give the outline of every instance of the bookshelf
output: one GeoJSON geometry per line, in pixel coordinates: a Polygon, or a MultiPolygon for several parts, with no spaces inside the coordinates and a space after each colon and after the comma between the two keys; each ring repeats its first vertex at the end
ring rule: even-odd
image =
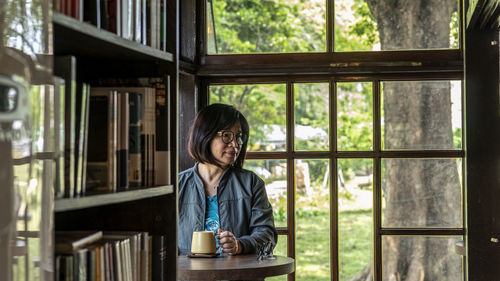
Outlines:
{"type": "MultiPolygon", "coordinates": [[[[149,186],[133,187],[123,191],[100,194],[93,194],[68,198],[56,198],[54,205],[55,231],[87,230],[108,231],[134,231],[147,232],[151,235],[161,235],[166,237],[166,256],[163,262],[164,266],[163,276],[157,276],[152,280],[176,280],[177,234],[177,158],[176,154],[177,140],[177,118],[178,40],[178,0],[166,0],[167,10],[166,51],[123,38],[116,34],[54,11],[52,16],[53,32],[53,48],[55,57],[73,56],[75,61],[75,80],[79,83],[85,83],[91,87],[100,87],[99,79],[168,78],[170,82],[165,84],[166,92],[167,115],[162,115],[162,124],[167,124],[166,132],[162,132],[162,140],[169,149],[169,184],[154,184],[149,186]]],[[[54,63],[54,74],[63,71],[58,63],[54,63]]]]}
{"type": "Polygon", "coordinates": [[[111,204],[118,204],[133,201],[156,197],[173,193],[173,185],[167,185],[165,186],[160,186],[143,189],[104,194],[100,195],[94,195],[75,198],[66,198],[60,199],[55,202],[54,210],[56,213],[77,210],[108,205],[111,204]]]}

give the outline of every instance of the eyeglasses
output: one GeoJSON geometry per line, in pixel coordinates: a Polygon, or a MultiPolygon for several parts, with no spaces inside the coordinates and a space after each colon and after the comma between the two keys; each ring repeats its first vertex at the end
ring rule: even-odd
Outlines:
{"type": "Polygon", "coordinates": [[[218,131],[217,135],[220,136],[223,142],[223,143],[227,144],[231,143],[236,137],[236,142],[238,145],[242,145],[247,139],[247,135],[240,133],[235,134],[234,132],[228,130],[218,131]]]}

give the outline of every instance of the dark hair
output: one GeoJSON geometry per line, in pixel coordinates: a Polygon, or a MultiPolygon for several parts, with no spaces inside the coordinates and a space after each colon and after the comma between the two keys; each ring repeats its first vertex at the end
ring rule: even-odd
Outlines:
{"type": "MultiPolygon", "coordinates": [[[[230,128],[239,122],[243,134],[247,136],[249,135],[249,125],[244,115],[233,106],[229,105],[216,103],[208,106],[198,112],[189,130],[188,143],[188,150],[191,157],[196,161],[200,163],[209,163],[221,167],[213,155],[210,148],[210,142],[217,134],[221,130],[230,128]]],[[[233,166],[238,169],[241,169],[243,165],[246,153],[247,145],[247,140],[240,146],[240,153],[233,166]]]]}

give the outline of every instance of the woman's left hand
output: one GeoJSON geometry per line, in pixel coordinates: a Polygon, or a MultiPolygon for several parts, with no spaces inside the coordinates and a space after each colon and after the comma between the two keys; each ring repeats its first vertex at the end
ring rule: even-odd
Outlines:
{"type": "Polygon", "coordinates": [[[238,241],[232,232],[219,229],[218,230],[217,234],[219,235],[219,243],[221,247],[223,252],[231,255],[235,255],[240,254],[242,250],[240,242],[238,241]]]}

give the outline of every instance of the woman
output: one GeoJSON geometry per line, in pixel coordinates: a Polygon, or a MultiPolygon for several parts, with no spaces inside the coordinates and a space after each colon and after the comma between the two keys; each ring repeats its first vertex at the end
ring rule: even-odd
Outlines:
{"type": "Polygon", "coordinates": [[[193,231],[204,230],[214,231],[219,234],[218,242],[223,252],[231,255],[251,253],[256,253],[258,248],[269,243],[274,247],[277,241],[277,232],[275,228],[271,205],[268,200],[264,183],[257,175],[250,171],[242,169],[245,157],[249,130],[248,122],[242,114],[232,106],[221,104],[212,104],[198,113],[190,129],[188,147],[190,155],[196,162],[193,167],[179,174],[179,214],[178,245],[181,252],[186,253],[190,252],[191,241],[193,231]]]}

